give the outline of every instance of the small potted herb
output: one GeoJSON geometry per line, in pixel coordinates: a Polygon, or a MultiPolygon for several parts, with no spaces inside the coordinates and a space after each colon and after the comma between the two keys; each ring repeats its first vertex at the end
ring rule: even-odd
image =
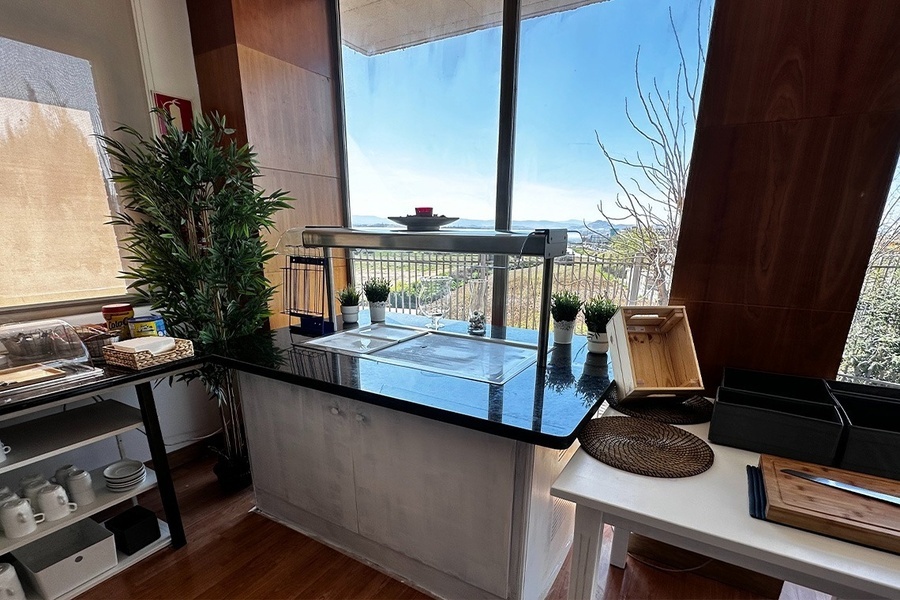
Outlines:
{"type": "Polygon", "coordinates": [[[350,324],[358,322],[358,316],[360,297],[360,293],[354,288],[349,285],[338,292],[337,297],[340,304],[341,315],[344,323],[350,324]]]}
{"type": "Polygon", "coordinates": [[[363,289],[366,298],[369,304],[370,318],[372,322],[383,322],[385,319],[385,312],[391,288],[390,284],[387,280],[375,278],[365,282],[363,289]]]}
{"type": "Polygon", "coordinates": [[[606,326],[609,321],[618,308],[612,301],[604,297],[594,298],[584,304],[583,311],[586,325],[588,330],[587,343],[588,352],[602,354],[607,352],[609,347],[606,326]]]}
{"type": "Polygon", "coordinates": [[[554,343],[562,345],[571,344],[575,326],[575,320],[583,303],[575,292],[565,291],[552,294],[550,310],[554,321],[554,343]]]}

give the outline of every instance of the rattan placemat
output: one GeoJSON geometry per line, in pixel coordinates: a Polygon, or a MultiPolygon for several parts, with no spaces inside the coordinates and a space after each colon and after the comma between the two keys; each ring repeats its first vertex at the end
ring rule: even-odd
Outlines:
{"type": "Polygon", "coordinates": [[[714,458],[713,450],[703,440],[688,432],[670,425],[633,417],[602,417],[590,421],[578,436],[581,445],[589,455],[613,467],[630,472],[648,476],[671,478],[692,476],[702,473],[712,466],[714,458]]]}
{"type": "Polygon", "coordinates": [[[634,417],[638,417],[662,423],[681,425],[705,423],[710,421],[713,409],[713,401],[698,395],[694,395],[680,400],[676,398],[659,399],[655,398],[642,398],[620,403],[616,395],[609,399],[610,406],[619,412],[634,417]]]}

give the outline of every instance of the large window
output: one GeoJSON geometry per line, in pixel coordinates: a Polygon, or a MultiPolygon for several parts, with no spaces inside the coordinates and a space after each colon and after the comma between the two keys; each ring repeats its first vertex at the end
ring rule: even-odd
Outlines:
{"type": "Polygon", "coordinates": [[[126,283],[117,277],[122,265],[113,228],[107,224],[111,211],[111,191],[107,185],[108,165],[94,135],[102,131],[90,63],[84,60],[0,37],[0,167],[0,274],[0,308],[6,307],[123,295],[126,283]]]}
{"type": "Polygon", "coordinates": [[[349,189],[354,224],[367,225],[387,222],[385,217],[410,215],[416,206],[431,206],[440,214],[488,220],[493,218],[496,181],[497,134],[499,118],[500,57],[501,32],[498,26],[502,7],[500,0],[488,0],[476,4],[457,0],[364,2],[344,0],[341,4],[342,61],[346,119],[349,189]]]}
{"type": "MultiPolygon", "coordinates": [[[[447,227],[495,228],[495,215],[511,215],[512,229],[563,228],[571,231],[569,253],[556,261],[554,288],[576,291],[583,298],[605,296],[620,304],[667,304],[702,80],[713,0],[520,0],[520,22],[504,22],[502,2],[383,0],[340,0],[350,209],[354,226],[391,226],[386,217],[410,214],[417,205],[460,219],[447,227]],[[500,46],[512,32],[518,35],[518,60],[500,46]],[[502,164],[512,158],[512,179],[502,164]]],[[[542,268],[539,261],[512,260],[502,281],[494,277],[495,308],[503,307],[508,325],[537,327],[542,268]]],[[[381,257],[357,256],[357,277],[373,273],[392,278],[381,257]]],[[[392,261],[426,261],[422,256],[393,257],[392,261]]],[[[490,258],[472,256],[472,264],[484,266],[490,258]]],[[[472,269],[450,266],[441,274],[472,269]]]]}

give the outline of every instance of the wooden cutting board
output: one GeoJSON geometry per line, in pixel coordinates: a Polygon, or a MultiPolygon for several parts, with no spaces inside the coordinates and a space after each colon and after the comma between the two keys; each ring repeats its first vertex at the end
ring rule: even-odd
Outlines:
{"type": "Polygon", "coordinates": [[[763,476],[767,499],[765,519],[900,554],[900,507],[782,473],[780,469],[792,469],[894,495],[900,497],[900,481],[892,480],[844,470],[762,454],[759,465],[763,476]]]}
{"type": "Polygon", "coordinates": [[[56,368],[46,366],[39,363],[35,363],[7,369],[0,370],[0,390],[5,390],[58,378],[64,376],[66,372],[56,368]]]}

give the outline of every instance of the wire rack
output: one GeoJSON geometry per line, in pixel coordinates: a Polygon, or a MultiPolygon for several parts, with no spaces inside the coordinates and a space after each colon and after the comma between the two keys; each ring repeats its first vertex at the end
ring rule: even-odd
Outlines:
{"type": "Polygon", "coordinates": [[[328,269],[328,262],[322,249],[314,248],[291,247],[290,253],[285,255],[285,265],[282,269],[283,273],[283,303],[282,312],[290,316],[289,324],[291,332],[313,336],[320,336],[334,331],[334,324],[330,312],[329,292],[327,283],[328,269]]]}

